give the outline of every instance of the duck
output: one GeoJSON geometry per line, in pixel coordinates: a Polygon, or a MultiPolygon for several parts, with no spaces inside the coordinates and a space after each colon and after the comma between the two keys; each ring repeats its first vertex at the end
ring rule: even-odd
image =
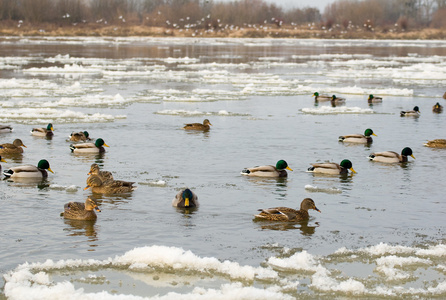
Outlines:
{"type": "Polygon", "coordinates": [[[284,160],[279,160],[276,164],[276,166],[270,165],[251,167],[253,168],[245,168],[245,169],[241,171],[241,174],[246,176],[263,177],[287,177],[288,175],[287,170],[293,171],[288,165],[286,161],[284,160]]]}
{"type": "Polygon", "coordinates": [[[70,148],[73,153],[104,153],[105,151],[104,147],[102,146],[109,147],[104,141],[102,138],[98,138],[95,142],[96,143],[88,143],[72,144],[71,143],[70,148]]]}
{"type": "Polygon", "coordinates": [[[13,167],[4,171],[3,173],[6,177],[13,178],[47,178],[48,176],[47,170],[51,172],[51,173],[55,173],[51,170],[49,163],[46,159],[43,159],[39,161],[37,166],[29,165],[25,165],[21,166],[13,167]]]}
{"type": "Polygon", "coordinates": [[[84,142],[92,140],[89,137],[89,133],[86,131],[81,131],[79,132],[72,132],[70,136],[69,135],[69,140],[71,141],[78,142],[82,141],[84,142]]]}
{"type": "Polygon", "coordinates": [[[438,103],[440,102],[437,102],[433,107],[433,109],[432,109],[434,113],[442,113],[443,109],[443,106],[438,103]]]}
{"type": "Polygon", "coordinates": [[[9,133],[13,131],[13,128],[9,125],[0,125],[0,133],[9,133]]]}
{"type": "Polygon", "coordinates": [[[90,176],[87,180],[87,186],[83,189],[86,190],[91,187],[93,193],[114,194],[129,193],[137,188],[133,186],[134,182],[129,182],[117,180],[110,180],[103,182],[99,176],[90,176]]]}
{"type": "Polygon", "coordinates": [[[34,136],[47,137],[51,137],[54,135],[53,131],[54,129],[52,123],[49,123],[46,128],[34,128],[31,130],[31,134],[34,136]]]}
{"type": "Polygon", "coordinates": [[[330,101],[332,100],[332,96],[326,95],[321,95],[317,92],[316,92],[312,95],[315,97],[315,101],[330,101]]]}
{"type": "Polygon", "coordinates": [[[339,141],[343,142],[354,143],[369,144],[373,142],[371,135],[376,136],[377,136],[373,131],[372,129],[368,128],[367,128],[364,133],[364,135],[360,134],[352,134],[343,136],[339,136],[339,141]]]}
{"type": "Polygon", "coordinates": [[[313,209],[319,212],[321,212],[316,206],[314,202],[311,198],[305,198],[301,203],[299,210],[294,209],[286,207],[277,207],[265,209],[259,209],[260,213],[254,216],[255,218],[265,220],[275,221],[296,222],[305,221],[309,219],[309,215],[308,210],[313,209]]]}
{"type": "Polygon", "coordinates": [[[385,163],[396,163],[407,162],[408,160],[408,156],[410,156],[415,159],[411,148],[407,147],[406,147],[402,149],[401,154],[396,153],[398,152],[390,151],[378,152],[370,154],[368,158],[372,161],[380,162],[385,163]]]}
{"type": "Polygon", "coordinates": [[[311,163],[312,167],[308,168],[308,172],[325,174],[338,175],[344,174],[348,174],[348,170],[351,170],[352,173],[358,173],[353,169],[351,161],[347,159],[343,159],[339,164],[331,162],[321,163],[316,163],[312,164],[311,163]]]}
{"type": "Polygon", "coordinates": [[[79,220],[96,220],[97,216],[94,210],[101,212],[98,206],[96,201],[89,197],[88,197],[84,203],[78,202],[69,202],[64,205],[64,211],[61,215],[66,219],[79,220]]]}
{"type": "Polygon", "coordinates": [[[197,195],[188,188],[187,188],[178,192],[172,202],[172,206],[174,207],[183,208],[198,208],[199,204],[197,195]]]}
{"type": "Polygon", "coordinates": [[[418,117],[420,114],[419,108],[420,107],[416,106],[412,109],[414,110],[405,111],[401,111],[400,114],[401,117],[408,116],[413,116],[418,117]]]}
{"type": "MultiPolygon", "coordinates": [[[[5,162],[6,164],[6,162],[0,155],[0,162],[5,162]]],[[[2,168],[0,164],[0,173],[2,168]]]]}
{"type": "Polygon", "coordinates": [[[0,144],[0,154],[19,154],[23,153],[23,147],[27,148],[20,139],[15,139],[12,144],[10,143],[0,144]]]}
{"type": "Polygon", "coordinates": [[[368,100],[368,103],[375,103],[382,102],[383,98],[381,97],[377,97],[371,94],[370,94],[367,100],[368,100]]]}
{"type": "Polygon", "coordinates": [[[331,102],[333,104],[338,104],[345,103],[345,100],[347,99],[343,98],[340,98],[335,95],[332,95],[331,102]]]}
{"type": "Polygon", "coordinates": [[[100,177],[100,179],[104,182],[105,182],[109,180],[114,180],[112,173],[108,171],[101,171],[98,164],[94,163],[93,163],[90,168],[90,172],[86,175],[96,176],[100,177]]]}
{"type": "Polygon", "coordinates": [[[200,123],[193,123],[185,124],[185,125],[183,128],[183,129],[188,130],[209,130],[212,125],[208,119],[205,119],[202,124],[200,123]]]}
{"type": "Polygon", "coordinates": [[[435,140],[430,140],[424,144],[425,146],[433,148],[446,148],[446,139],[433,139],[435,140]]]}

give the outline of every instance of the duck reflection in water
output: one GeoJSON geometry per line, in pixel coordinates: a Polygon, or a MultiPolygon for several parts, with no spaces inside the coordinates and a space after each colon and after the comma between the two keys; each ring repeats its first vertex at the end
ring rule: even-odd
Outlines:
{"type": "Polygon", "coordinates": [[[299,222],[289,222],[285,223],[283,222],[279,222],[272,224],[262,225],[261,228],[263,230],[272,230],[283,231],[294,230],[299,229],[301,234],[305,236],[310,236],[314,234],[316,230],[316,226],[317,227],[321,226],[316,221],[314,226],[310,226],[308,225],[308,221],[303,221],[299,222]]]}
{"type": "MultiPolygon", "coordinates": [[[[64,223],[69,226],[63,229],[65,230],[64,231],[68,232],[67,236],[84,236],[88,237],[87,241],[90,242],[98,241],[99,240],[97,234],[96,225],[95,227],[96,220],[87,220],[89,221],[82,220],[64,219],[64,223]]],[[[96,245],[90,245],[90,247],[96,247],[96,245]]]]}

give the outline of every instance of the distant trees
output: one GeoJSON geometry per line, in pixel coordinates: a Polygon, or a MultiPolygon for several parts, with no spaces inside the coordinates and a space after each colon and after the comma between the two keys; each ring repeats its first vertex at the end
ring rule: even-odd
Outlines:
{"type": "Polygon", "coordinates": [[[286,9],[273,3],[269,3],[264,0],[234,0],[230,2],[220,2],[216,0],[19,0],[0,0],[0,21],[22,21],[32,23],[46,22],[60,25],[78,23],[126,24],[135,25],[160,26],[171,28],[209,28],[216,29],[231,26],[247,26],[260,27],[266,24],[277,27],[294,25],[313,24],[324,26],[328,28],[336,26],[345,30],[352,28],[363,28],[367,30],[374,30],[376,26],[394,28],[396,23],[400,29],[407,29],[411,26],[422,27],[430,26],[437,27],[446,27],[446,0],[336,0],[325,7],[323,14],[316,8],[311,7],[286,9]]]}

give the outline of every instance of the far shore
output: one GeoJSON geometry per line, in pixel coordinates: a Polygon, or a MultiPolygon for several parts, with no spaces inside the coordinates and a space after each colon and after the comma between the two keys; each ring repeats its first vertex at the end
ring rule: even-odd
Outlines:
{"type": "Polygon", "coordinates": [[[309,28],[309,26],[287,26],[277,27],[271,24],[264,26],[248,26],[241,28],[233,26],[224,28],[206,29],[182,29],[136,25],[122,25],[86,24],[65,25],[45,24],[19,24],[10,22],[0,24],[0,36],[72,36],[125,37],[131,36],[150,37],[199,37],[244,38],[297,38],[320,39],[384,39],[407,40],[441,40],[446,39],[446,30],[430,28],[406,30],[402,30],[383,28],[378,28],[370,30],[365,30],[360,28],[352,29],[344,29],[337,27],[331,29],[317,28],[309,28]]]}

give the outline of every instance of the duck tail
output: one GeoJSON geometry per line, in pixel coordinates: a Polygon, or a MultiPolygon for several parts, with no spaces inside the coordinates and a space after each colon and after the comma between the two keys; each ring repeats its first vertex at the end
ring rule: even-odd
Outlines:
{"type": "Polygon", "coordinates": [[[245,169],[241,171],[242,176],[243,175],[247,175],[251,173],[248,169],[245,169]]]}
{"type": "Polygon", "coordinates": [[[3,171],[3,175],[7,177],[11,177],[14,172],[10,169],[5,170],[3,171]]]}
{"type": "Polygon", "coordinates": [[[343,136],[339,136],[338,139],[338,141],[344,141],[345,137],[343,136]]]}
{"type": "Polygon", "coordinates": [[[75,148],[76,147],[72,144],[71,143],[70,148],[71,152],[74,152],[75,148]]]}
{"type": "Polygon", "coordinates": [[[309,172],[313,172],[315,168],[316,167],[312,166],[308,168],[307,171],[309,172]]]}
{"type": "Polygon", "coordinates": [[[371,154],[367,157],[371,160],[373,160],[375,157],[375,155],[373,154],[371,154]]]}

